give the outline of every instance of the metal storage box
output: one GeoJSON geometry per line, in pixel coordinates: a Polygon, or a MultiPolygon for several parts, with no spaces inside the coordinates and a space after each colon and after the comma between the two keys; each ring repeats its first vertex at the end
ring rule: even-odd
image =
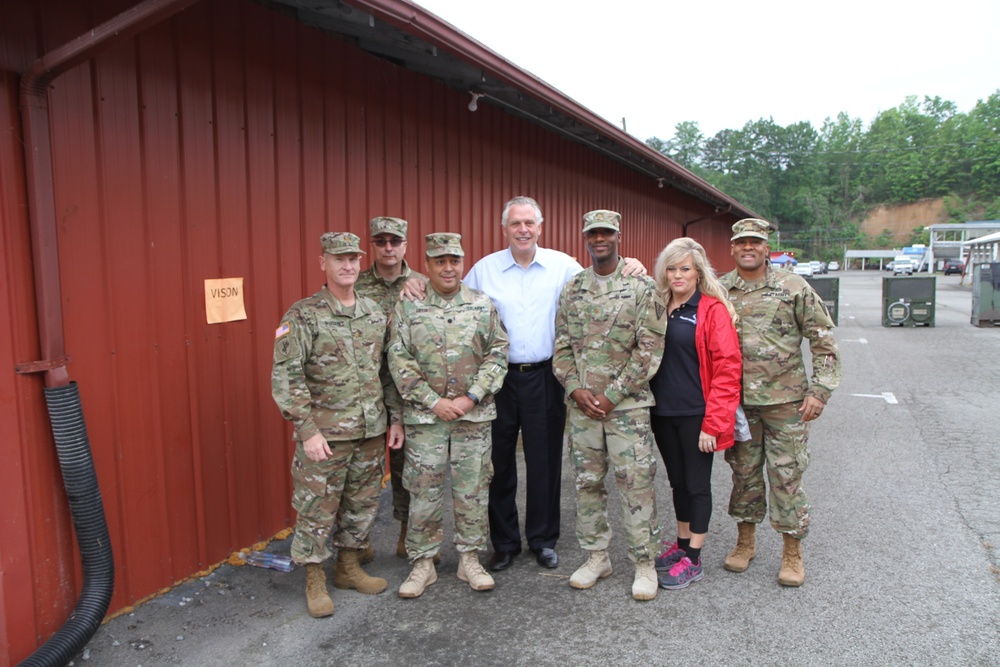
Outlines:
{"type": "Polygon", "coordinates": [[[839,325],[839,277],[813,277],[805,277],[806,280],[825,304],[835,325],[839,325]]]}
{"type": "Polygon", "coordinates": [[[973,265],[973,287],[971,323],[977,327],[1000,326],[1000,263],[994,262],[973,265]]]}
{"type": "Polygon", "coordinates": [[[892,276],[883,278],[882,294],[883,298],[882,321],[883,326],[934,326],[936,278],[932,276],[892,276]]]}

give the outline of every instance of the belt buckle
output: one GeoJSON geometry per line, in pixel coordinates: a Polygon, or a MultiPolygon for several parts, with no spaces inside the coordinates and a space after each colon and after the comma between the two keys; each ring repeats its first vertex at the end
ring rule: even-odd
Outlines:
{"type": "Polygon", "coordinates": [[[522,363],[517,365],[519,372],[525,372],[533,367],[537,364],[533,363],[522,363]]]}

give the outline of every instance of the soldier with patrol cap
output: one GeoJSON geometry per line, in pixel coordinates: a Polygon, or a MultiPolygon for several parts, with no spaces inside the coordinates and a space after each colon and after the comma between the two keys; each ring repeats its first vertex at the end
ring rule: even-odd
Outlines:
{"type": "Polygon", "coordinates": [[[784,586],[800,586],[804,580],[801,541],[807,536],[810,524],[809,505],[801,478],[809,462],[808,438],[809,422],[819,417],[841,379],[841,362],[832,321],[824,303],[804,279],[790,272],[774,270],[769,261],[768,234],[773,230],[767,221],[749,218],[734,223],[731,250],[737,268],[720,278],[737,313],[743,360],[743,407],[750,425],[751,439],[726,450],[725,457],[733,472],[733,485],[728,512],[738,523],[738,542],[723,564],[728,571],[744,572],[755,555],[755,528],[769,510],[770,523],[783,537],[783,557],[778,579],[784,586]],[[807,374],[801,350],[802,338],[808,338],[812,364],[811,379],[807,374]],[[766,465],[769,493],[765,501],[764,468],[766,465]]]}
{"type": "Polygon", "coordinates": [[[657,552],[659,527],[653,485],[656,468],[648,407],[655,403],[648,383],[660,364],[664,347],[665,308],[652,280],[645,276],[626,277],[621,273],[624,263],[619,254],[621,215],[613,211],[597,210],[585,214],[583,232],[593,265],[570,280],[562,290],[555,322],[554,373],[565,389],[569,411],[569,448],[576,475],[577,503],[577,539],[590,558],[569,578],[572,588],[587,589],[613,572],[607,550],[612,533],[608,522],[605,480],[610,462],[621,500],[629,555],[636,567],[632,591],[634,600],[653,600],[659,587],[654,562],[657,552]]]}
{"type": "Polygon", "coordinates": [[[488,548],[488,491],[493,469],[491,462],[491,421],[496,418],[494,394],[501,386],[507,370],[508,338],[489,296],[461,284],[464,256],[459,233],[434,233],[426,236],[427,270],[430,286],[423,301],[401,301],[395,306],[392,341],[388,357],[391,373],[402,397],[406,443],[403,482],[411,497],[405,548],[414,568],[397,593],[404,598],[416,598],[438,579],[433,561],[442,543],[445,476],[450,464],[454,515],[454,539],[459,554],[458,577],[476,591],[493,590],[495,583],[479,562],[478,552],[488,548]]]}
{"type": "MultiPolygon", "coordinates": [[[[361,273],[355,286],[356,293],[369,298],[380,304],[387,314],[391,314],[395,305],[400,299],[400,294],[408,279],[412,277],[425,281],[427,277],[411,269],[405,259],[408,223],[402,218],[379,216],[371,219],[369,224],[373,258],[372,266],[361,273]]],[[[396,550],[397,557],[406,558],[405,540],[409,507],[409,493],[403,488],[401,476],[405,457],[403,447],[394,448],[392,443],[403,440],[402,416],[400,411],[390,411],[388,436],[389,444],[389,466],[391,475],[393,518],[401,523],[396,550]]],[[[383,371],[388,373],[387,361],[383,361],[383,371]]]]}
{"type": "Polygon", "coordinates": [[[307,610],[312,617],[330,616],[335,610],[327,589],[323,564],[331,555],[328,543],[333,528],[332,544],[339,549],[334,575],[334,587],[373,594],[386,590],[386,580],[368,576],[361,567],[359,559],[378,509],[384,456],[383,442],[387,421],[387,407],[399,411],[400,403],[394,384],[380,372],[382,353],[389,340],[388,316],[375,301],[356,295],[354,288],[360,269],[360,239],[352,233],[323,233],[320,267],[327,279],[321,291],[292,305],[276,330],[272,374],[272,395],[284,418],[293,423],[296,448],[292,464],[293,492],[292,504],[298,515],[291,551],[294,562],[305,565],[307,610]]]}

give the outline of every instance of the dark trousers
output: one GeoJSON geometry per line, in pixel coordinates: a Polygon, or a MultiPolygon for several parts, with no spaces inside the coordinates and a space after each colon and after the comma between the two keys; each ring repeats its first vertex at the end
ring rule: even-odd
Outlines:
{"type": "Polygon", "coordinates": [[[497,417],[492,424],[492,458],[494,474],[489,491],[489,522],[492,542],[496,551],[521,551],[521,539],[516,501],[517,483],[516,447],[519,431],[522,437],[526,474],[525,536],[530,549],[553,548],[559,539],[561,470],[566,409],[563,389],[554,376],[549,362],[521,372],[516,364],[511,364],[501,389],[496,395],[497,417]]]}
{"type": "Polygon", "coordinates": [[[712,510],[711,475],[714,453],[701,452],[698,445],[703,415],[693,416],[667,417],[651,415],[651,427],[659,450],[663,458],[672,492],[676,521],[689,523],[691,532],[697,534],[707,533],[712,510]]]}

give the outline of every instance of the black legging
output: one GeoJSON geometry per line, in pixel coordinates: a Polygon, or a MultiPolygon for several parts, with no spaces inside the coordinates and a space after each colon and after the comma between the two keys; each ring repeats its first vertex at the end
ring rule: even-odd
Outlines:
{"type": "Polygon", "coordinates": [[[676,521],[689,523],[691,532],[695,534],[707,534],[712,508],[711,475],[714,453],[704,453],[697,448],[704,415],[672,417],[651,415],[651,427],[659,450],[664,461],[672,492],[676,521]]]}

